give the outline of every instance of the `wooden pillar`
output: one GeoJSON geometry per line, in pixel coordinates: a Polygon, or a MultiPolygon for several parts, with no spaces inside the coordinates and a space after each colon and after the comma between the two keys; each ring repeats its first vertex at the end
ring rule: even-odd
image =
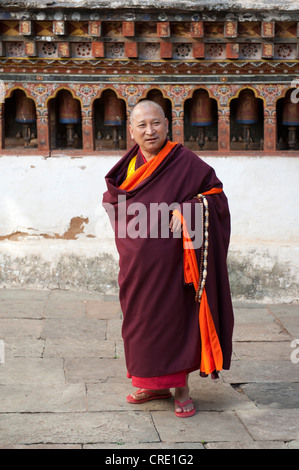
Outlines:
{"type": "Polygon", "coordinates": [[[230,149],[230,111],[229,107],[222,107],[224,108],[219,107],[218,110],[218,151],[229,151],[230,149]]]}
{"type": "Polygon", "coordinates": [[[184,112],[183,108],[177,108],[172,110],[172,140],[179,143],[184,144],[184,112]]]}
{"type": "Polygon", "coordinates": [[[41,151],[49,151],[50,148],[49,143],[49,128],[48,113],[47,109],[43,109],[37,108],[37,119],[36,124],[37,128],[38,148],[41,151]]]}
{"type": "Polygon", "coordinates": [[[276,111],[275,107],[269,107],[264,109],[264,151],[274,151],[276,150],[277,138],[277,126],[276,111]]]}
{"type": "Polygon", "coordinates": [[[94,136],[94,129],[92,116],[88,116],[87,114],[88,110],[83,110],[82,108],[82,146],[83,150],[88,151],[88,152],[93,151],[95,146],[94,143],[95,143],[94,136]]]}

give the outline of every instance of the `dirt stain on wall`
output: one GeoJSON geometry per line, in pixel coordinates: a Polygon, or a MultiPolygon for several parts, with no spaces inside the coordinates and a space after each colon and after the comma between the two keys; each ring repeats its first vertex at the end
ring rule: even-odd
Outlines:
{"type": "MultiPolygon", "coordinates": [[[[69,226],[67,230],[64,234],[60,235],[56,233],[52,234],[42,233],[36,233],[20,231],[16,231],[8,235],[0,236],[0,241],[7,240],[13,241],[17,241],[24,238],[29,236],[32,237],[36,236],[37,237],[42,237],[46,239],[57,239],[76,240],[78,235],[84,232],[85,225],[88,224],[89,220],[88,218],[84,218],[81,216],[73,217],[70,222],[69,226]]],[[[27,230],[33,230],[32,228],[27,230]]]]}

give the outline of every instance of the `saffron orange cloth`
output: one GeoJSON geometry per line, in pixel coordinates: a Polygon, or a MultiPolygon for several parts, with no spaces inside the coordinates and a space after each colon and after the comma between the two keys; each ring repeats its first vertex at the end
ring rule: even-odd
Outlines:
{"type": "MultiPolygon", "coordinates": [[[[199,310],[199,324],[201,339],[201,361],[200,370],[207,375],[213,372],[222,370],[223,364],[223,357],[221,347],[210,310],[205,289],[203,289],[199,310]]],[[[183,229],[184,270],[185,281],[193,284],[196,292],[198,287],[199,279],[199,269],[194,249],[192,249],[192,243],[186,222],[183,216],[178,210],[174,210],[173,215],[180,219],[183,229]]],[[[212,188],[212,189],[201,194],[205,196],[214,194],[218,194],[222,192],[222,188],[212,188]]]]}

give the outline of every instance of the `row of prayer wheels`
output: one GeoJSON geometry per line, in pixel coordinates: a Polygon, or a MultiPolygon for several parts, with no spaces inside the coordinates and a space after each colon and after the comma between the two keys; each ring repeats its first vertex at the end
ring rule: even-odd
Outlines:
{"type": "MultiPolygon", "coordinates": [[[[124,101],[117,98],[116,94],[113,91],[109,90],[105,93],[104,110],[104,126],[112,127],[114,148],[118,148],[119,137],[118,132],[119,127],[124,125],[126,122],[126,110],[124,101]]],[[[74,125],[81,122],[81,110],[79,101],[73,98],[69,92],[63,90],[59,98],[59,122],[66,125],[67,135],[67,146],[69,147],[73,146],[74,138],[74,125]]]]}
{"type": "MultiPolygon", "coordinates": [[[[190,125],[198,127],[198,143],[200,147],[203,147],[205,139],[205,132],[206,128],[213,125],[215,118],[213,114],[212,101],[205,90],[199,90],[194,93],[191,105],[190,114],[190,125]]],[[[236,123],[241,124],[243,129],[243,134],[242,139],[245,143],[249,143],[250,139],[250,125],[256,124],[258,121],[258,101],[251,90],[243,90],[240,95],[237,101],[236,115],[235,116],[236,123]]]]}
{"type": "MultiPolygon", "coordinates": [[[[213,113],[212,101],[206,90],[196,90],[193,95],[190,111],[190,124],[198,129],[198,142],[201,148],[204,144],[205,129],[213,124],[215,120],[213,113]]],[[[250,142],[250,127],[258,122],[259,118],[258,107],[258,100],[254,95],[253,90],[245,89],[238,96],[235,117],[236,123],[241,125],[243,130],[243,142],[250,142]]],[[[74,140],[74,125],[81,123],[81,109],[80,102],[72,96],[70,92],[66,90],[62,90],[59,95],[59,123],[66,126],[67,140],[67,146],[72,147],[74,140]]],[[[111,90],[105,91],[104,110],[104,126],[110,126],[113,131],[113,140],[116,149],[118,144],[118,131],[121,126],[125,125],[126,121],[126,111],[124,101],[117,98],[116,94],[111,90]]],[[[31,125],[36,122],[36,110],[33,100],[29,98],[20,90],[16,90],[15,94],[16,104],[16,110],[15,121],[22,124],[23,128],[23,136],[26,146],[30,142],[31,136],[31,125]]],[[[294,98],[291,89],[287,93],[283,102],[282,115],[282,125],[288,126],[288,144],[290,148],[294,148],[296,144],[296,129],[299,124],[299,103],[294,98]]],[[[160,104],[166,115],[166,101],[159,90],[151,90],[148,95],[148,98],[160,104]]]]}
{"type": "MultiPolygon", "coordinates": [[[[258,100],[250,89],[245,89],[240,94],[237,100],[235,119],[236,123],[241,125],[243,131],[242,140],[248,145],[251,139],[250,132],[251,125],[258,124],[259,119],[258,100]]],[[[198,142],[200,147],[204,145],[204,129],[212,125],[214,120],[213,116],[212,101],[209,97],[208,93],[204,90],[199,90],[194,93],[190,113],[190,125],[199,127],[199,135],[198,142]]],[[[296,145],[296,127],[299,126],[299,101],[294,95],[293,90],[288,90],[283,102],[282,115],[282,125],[288,127],[288,145],[292,150],[296,145]]]]}
{"type": "MultiPolygon", "coordinates": [[[[213,125],[215,118],[213,114],[212,101],[205,90],[199,90],[194,93],[191,105],[190,114],[190,125],[198,127],[198,143],[201,148],[204,145],[205,133],[206,128],[213,125]]],[[[242,140],[246,143],[250,143],[250,125],[256,124],[258,121],[258,101],[251,90],[243,90],[238,98],[235,119],[237,124],[242,124],[243,132],[242,140]]]]}
{"type": "MultiPolygon", "coordinates": [[[[104,125],[111,126],[120,126],[126,123],[126,115],[124,101],[117,98],[117,97],[113,91],[108,90],[105,96],[104,121],[104,125]]],[[[81,122],[81,110],[79,100],[73,98],[71,94],[67,91],[63,90],[59,98],[60,102],[59,107],[59,122],[65,124],[73,124],[81,122]]]]}
{"type": "MultiPolygon", "coordinates": [[[[72,147],[74,143],[75,125],[81,123],[81,109],[79,100],[75,99],[68,90],[62,90],[59,95],[59,123],[66,126],[66,138],[68,147],[72,147]]],[[[105,97],[104,108],[104,125],[113,127],[113,140],[117,148],[118,138],[117,131],[118,127],[124,125],[126,121],[126,113],[124,101],[117,98],[113,91],[108,90],[105,97]]],[[[26,146],[30,143],[31,135],[31,125],[36,122],[36,109],[33,100],[29,98],[20,90],[16,90],[15,94],[16,104],[16,112],[15,121],[21,124],[23,129],[23,137],[26,146]]]]}

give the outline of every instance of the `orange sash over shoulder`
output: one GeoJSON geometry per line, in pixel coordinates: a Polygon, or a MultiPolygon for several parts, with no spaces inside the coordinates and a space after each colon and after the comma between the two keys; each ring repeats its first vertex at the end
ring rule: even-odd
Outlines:
{"type": "MultiPolygon", "coordinates": [[[[220,371],[223,366],[223,356],[218,336],[215,327],[209,306],[205,288],[204,287],[200,303],[199,312],[199,322],[201,338],[201,361],[200,370],[208,375],[214,371],[220,371]]],[[[196,292],[197,291],[199,280],[199,269],[194,249],[192,249],[192,243],[188,231],[184,217],[178,210],[174,210],[173,215],[180,219],[183,227],[184,270],[184,278],[186,283],[193,283],[196,292]]],[[[221,193],[223,190],[220,188],[213,188],[210,190],[202,193],[203,196],[221,193]]]]}
{"type": "Polygon", "coordinates": [[[120,189],[126,190],[128,191],[133,189],[139,184],[152,174],[155,170],[169,153],[177,144],[176,142],[167,141],[166,145],[163,147],[156,157],[151,159],[140,167],[134,172],[121,184],[120,189]]]}

